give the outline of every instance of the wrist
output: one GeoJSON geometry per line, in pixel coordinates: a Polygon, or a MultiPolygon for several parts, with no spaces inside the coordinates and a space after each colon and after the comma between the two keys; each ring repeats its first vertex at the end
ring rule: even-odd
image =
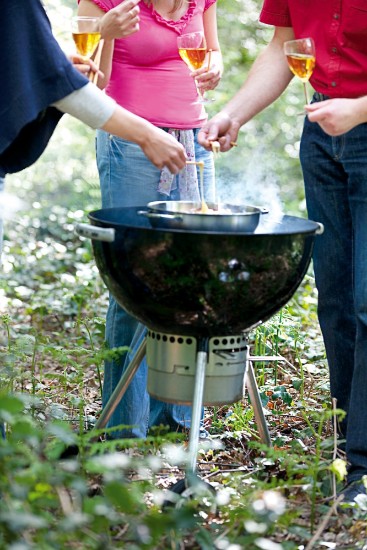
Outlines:
{"type": "Polygon", "coordinates": [[[360,120],[360,123],[366,123],[367,121],[367,96],[362,96],[356,100],[357,104],[357,113],[360,120]]]}

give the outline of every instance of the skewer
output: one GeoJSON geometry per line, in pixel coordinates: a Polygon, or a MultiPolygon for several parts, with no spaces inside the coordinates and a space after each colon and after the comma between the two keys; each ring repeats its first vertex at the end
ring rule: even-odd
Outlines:
{"type": "Polygon", "coordinates": [[[200,212],[203,213],[207,213],[209,210],[204,198],[204,189],[203,178],[204,162],[202,161],[186,161],[186,164],[199,166],[200,170],[200,184],[201,204],[201,208],[200,212]]]}
{"type": "Polygon", "coordinates": [[[95,73],[91,72],[89,76],[89,79],[93,84],[97,85],[99,74],[99,69],[104,42],[103,38],[99,41],[94,61],[95,65],[96,63],[97,69],[95,73]]]}
{"type": "Polygon", "coordinates": [[[214,158],[215,160],[218,156],[220,151],[220,145],[218,141],[212,141],[211,144],[211,146],[214,158]]]}

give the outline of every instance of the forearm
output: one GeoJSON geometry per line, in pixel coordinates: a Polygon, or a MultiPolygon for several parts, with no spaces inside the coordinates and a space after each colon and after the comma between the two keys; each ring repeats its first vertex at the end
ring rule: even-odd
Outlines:
{"type": "Polygon", "coordinates": [[[101,128],[110,133],[127,140],[136,142],[140,145],[144,144],[149,132],[154,133],[155,127],[145,120],[118,106],[115,101],[106,95],[92,84],[88,83],[87,85],[67,96],[53,105],[61,111],[67,113],[83,122],[94,129],[101,128]]]}
{"type": "Polygon", "coordinates": [[[209,67],[213,65],[217,67],[219,71],[220,77],[223,75],[223,60],[222,55],[220,50],[211,50],[210,52],[208,51],[206,55],[206,58],[204,66],[209,67]]]}
{"type": "Polygon", "coordinates": [[[355,121],[357,124],[366,123],[367,121],[367,96],[363,96],[354,100],[355,101],[354,110],[355,121]]]}
{"type": "Polygon", "coordinates": [[[103,74],[103,76],[100,76],[97,83],[98,87],[103,90],[108,85],[110,78],[112,70],[112,62],[114,47],[114,40],[104,40],[104,41],[100,65],[99,67],[103,74]]]}
{"type": "Polygon", "coordinates": [[[144,119],[135,115],[129,111],[117,105],[110,119],[106,121],[102,128],[105,131],[118,136],[129,141],[133,141],[139,145],[143,146],[148,136],[153,135],[156,128],[144,119]]]}
{"type": "Polygon", "coordinates": [[[84,86],[53,104],[53,106],[62,112],[67,113],[83,122],[94,129],[102,127],[110,118],[115,110],[116,103],[90,82],[84,86]]]}
{"type": "Polygon", "coordinates": [[[224,113],[228,114],[231,119],[236,121],[240,127],[268,106],[279,97],[288,85],[292,78],[292,74],[289,69],[283,50],[283,42],[293,36],[291,30],[289,35],[286,29],[280,29],[266,48],[258,57],[254,63],[249,73],[243,86],[239,91],[222,110],[224,113]]]}

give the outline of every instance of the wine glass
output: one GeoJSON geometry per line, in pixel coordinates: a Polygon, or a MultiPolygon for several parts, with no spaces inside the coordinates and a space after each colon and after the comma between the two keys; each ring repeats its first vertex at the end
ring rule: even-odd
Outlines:
{"type": "Polygon", "coordinates": [[[303,82],[306,104],[310,103],[307,90],[307,83],[311,76],[315,66],[316,57],[314,40],[311,38],[304,38],[284,42],[284,52],[286,56],[289,67],[293,74],[299,78],[303,82]]]}
{"type": "Polygon", "coordinates": [[[85,61],[89,60],[95,51],[97,46],[99,43],[101,38],[100,25],[100,17],[74,16],[71,21],[72,29],[72,34],[76,47],[78,53],[82,56],[85,61]]]}
{"type": "MultiPolygon", "coordinates": [[[[203,32],[199,31],[181,35],[177,39],[178,50],[180,56],[190,69],[194,71],[202,67],[204,63],[207,51],[207,47],[205,37],[203,32]]],[[[195,79],[195,84],[197,89],[198,97],[197,103],[210,103],[212,100],[205,98],[203,94],[201,93],[195,79]]]]}

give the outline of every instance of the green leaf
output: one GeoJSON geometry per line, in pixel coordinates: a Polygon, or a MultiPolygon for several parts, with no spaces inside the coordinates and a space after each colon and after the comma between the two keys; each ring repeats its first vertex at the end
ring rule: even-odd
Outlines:
{"type": "Polygon", "coordinates": [[[24,404],[21,399],[15,396],[11,395],[3,395],[1,396],[0,397],[0,411],[2,410],[7,412],[8,413],[12,414],[16,414],[20,413],[23,409],[24,408],[24,404]]]}

